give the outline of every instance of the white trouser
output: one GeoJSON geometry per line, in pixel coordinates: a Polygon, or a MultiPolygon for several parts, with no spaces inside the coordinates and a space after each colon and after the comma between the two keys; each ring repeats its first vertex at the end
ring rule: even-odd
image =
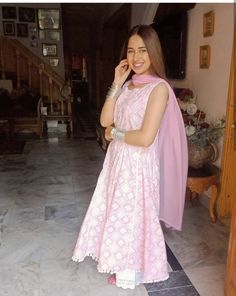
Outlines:
{"type": "Polygon", "coordinates": [[[133,289],[142,282],[142,272],[138,272],[133,270],[131,270],[128,269],[121,272],[116,273],[116,286],[126,289],[129,288],[129,289],[133,289]]]}

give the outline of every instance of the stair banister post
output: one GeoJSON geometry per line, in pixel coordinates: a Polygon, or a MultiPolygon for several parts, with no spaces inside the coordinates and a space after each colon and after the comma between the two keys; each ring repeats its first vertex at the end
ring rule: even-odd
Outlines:
{"type": "Polygon", "coordinates": [[[54,110],[53,109],[53,101],[52,92],[53,94],[52,87],[53,87],[52,82],[52,78],[53,77],[49,76],[49,91],[50,105],[50,111],[52,114],[54,110]]]}
{"type": "Polygon", "coordinates": [[[30,89],[32,85],[31,68],[31,61],[28,57],[28,83],[30,89]]]}
{"type": "Polygon", "coordinates": [[[5,70],[4,55],[4,42],[2,38],[1,37],[0,50],[1,68],[1,76],[3,80],[4,80],[6,76],[5,75],[5,70]]]}
{"type": "Polygon", "coordinates": [[[17,48],[16,51],[16,66],[17,70],[16,68],[17,78],[17,88],[20,88],[20,52],[17,48]]]}
{"type": "MultiPolygon", "coordinates": [[[[64,107],[64,99],[62,95],[60,93],[60,101],[61,109],[60,107],[61,111],[61,115],[64,115],[65,112],[64,107]]],[[[58,85],[58,89],[60,90],[62,86],[60,85],[58,85]]]]}
{"type": "Polygon", "coordinates": [[[43,92],[42,85],[42,70],[43,69],[39,68],[39,82],[40,86],[39,84],[40,95],[42,96],[43,95],[42,90],[43,92]]]}
{"type": "Polygon", "coordinates": [[[67,105],[68,115],[71,115],[72,112],[71,107],[71,86],[69,83],[68,88],[68,92],[67,105]]]}

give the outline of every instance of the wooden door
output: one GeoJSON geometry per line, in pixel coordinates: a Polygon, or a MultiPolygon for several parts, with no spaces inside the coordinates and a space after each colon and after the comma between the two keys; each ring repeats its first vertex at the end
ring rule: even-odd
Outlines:
{"type": "Polygon", "coordinates": [[[236,199],[236,141],[236,88],[235,69],[236,65],[236,33],[234,29],[234,47],[232,57],[230,78],[229,89],[229,100],[227,116],[228,117],[228,121],[226,129],[226,135],[229,139],[225,141],[227,149],[226,148],[224,152],[223,165],[223,174],[225,174],[225,178],[223,180],[221,192],[223,192],[225,197],[230,199],[231,213],[232,217],[231,220],[231,224],[229,244],[227,264],[227,269],[225,287],[225,296],[236,296],[236,199]]]}
{"type": "Polygon", "coordinates": [[[229,245],[228,257],[227,262],[227,269],[225,287],[225,295],[228,296],[235,296],[236,294],[236,204],[234,204],[233,212],[232,214],[231,227],[229,245]]]}
{"type": "Polygon", "coordinates": [[[119,61],[119,57],[122,46],[130,28],[131,14],[131,7],[132,7],[130,3],[125,3],[110,17],[103,27],[103,32],[102,53],[102,67],[101,72],[102,70],[101,76],[103,80],[100,84],[100,97],[104,99],[101,101],[101,105],[103,105],[108,87],[110,86],[114,78],[114,69],[119,61]]]}

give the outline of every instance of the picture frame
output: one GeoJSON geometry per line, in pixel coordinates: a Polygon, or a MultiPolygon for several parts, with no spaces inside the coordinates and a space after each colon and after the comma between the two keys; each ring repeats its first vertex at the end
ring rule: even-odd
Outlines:
{"type": "Polygon", "coordinates": [[[57,45],[55,44],[42,43],[42,53],[44,57],[49,56],[57,56],[57,45]]]}
{"type": "Polygon", "coordinates": [[[17,18],[17,14],[16,7],[12,6],[2,6],[2,18],[5,19],[15,19],[17,18]]]}
{"type": "Polygon", "coordinates": [[[41,40],[45,40],[46,38],[46,34],[45,30],[39,30],[39,39],[41,40]]]}
{"type": "Polygon", "coordinates": [[[49,61],[50,66],[54,67],[58,67],[59,63],[59,59],[57,58],[50,58],[49,61]]]}
{"type": "Polygon", "coordinates": [[[31,47],[36,48],[38,47],[38,40],[36,39],[31,40],[31,44],[30,42],[31,47]]]}
{"type": "Polygon", "coordinates": [[[46,31],[44,30],[39,30],[39,39],[41,40],[45,40],[46,38],[46,31]]]}
{"type": "Polygon", "coordinates": [[[200,46],[200,53],[199,64],[201,69],[205,69],[209,68],[210,64],[210,46],[208,45],[203,45],[205,46],[200,46]]]}
{"type": "Polygon", "coordinates": [[[5,36],[15,36],[15,22],[13,21],[3,21],[3,32],[5,36]]]}
{"type": "Polygon", "coordinates": [[[47,30],[46,36],[47,34],[47,40],[52,41],[60,41],[60,31],[54,30],[47,30]]]}
{"type": "Polygon", "coordinates": [[[30,25],[29,28],[29,32],[33,35],[37,35],[37,27],[33,25],[30,25]]]}
{"type": "Polygon", "coordinates": [[[204,14],[203,17],[203,36],[205,37],[212,36],[214,32],[214,24],[215,20],[214,11],[209,11],[209,12],[204,14]]]}
{"type": "Polygon", "coordinates": [[[24,38],[28,37],[28,24],[18,23],[17,24],[17,37],[26,37],[24,38]]]}
{"type": "Polygon", "coordinates": [[[19,7],[18,10],[19,17],[19,21],[26,22],[35,22],[35,9],[30,7],[19,7]]]}
{"type": "Polygon", "coordinates": [[[49,9],[43,8],[37,10],[38,22],[39,29],[43,30],[46,29],[59,29],[60,27],[60,9],[49,9]]]}

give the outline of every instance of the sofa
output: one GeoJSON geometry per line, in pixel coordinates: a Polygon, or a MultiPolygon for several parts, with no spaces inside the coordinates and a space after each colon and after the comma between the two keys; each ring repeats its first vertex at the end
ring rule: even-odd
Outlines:
{"type": "Polygon", "coordinates": [[[11,93],[6,89],[0,87],[0,132],[6,132],[11,133],[11,136],[15,136],[16,133],[23,131],[30,131],[36,134],[40,137],[42,137],[42,128],[40,111],[41,101],[40,95],[38,91],[34,89],[30,89],[25,86],[23,86],[20,88],[13,89],[11,93]]]}

